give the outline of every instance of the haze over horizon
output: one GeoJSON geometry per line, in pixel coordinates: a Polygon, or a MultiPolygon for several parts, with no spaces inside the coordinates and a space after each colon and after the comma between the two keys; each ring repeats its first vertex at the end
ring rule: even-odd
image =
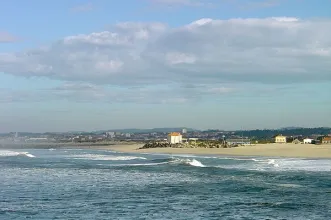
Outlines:
{"type": "Polygon", "coordinates": [[[218,129],[231,130],[294,127],[331,127],[331,71],[331,18],[330,14],[331,0],[320,0],[318,4],[305,0],[205,0],[136,0],[109,1],[103,0],[81,1],[43,1],[39,0],[27,1],[11,0],[2,3],[0,25],[0,133],[15,131],[44,132],[60,132],[80,130],[86,131],[131,128],[182,127],[201,129],[218,129]]]}

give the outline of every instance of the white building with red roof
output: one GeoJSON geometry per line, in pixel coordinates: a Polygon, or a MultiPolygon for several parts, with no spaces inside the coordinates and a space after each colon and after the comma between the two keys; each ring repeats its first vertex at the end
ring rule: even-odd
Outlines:
{"type": "Polygon", "coordinates": [[[178,132],[171,132],[173,133],[169,133],[167,139],[168,143],[173,144],[182,143],[182,135],[178,132]]]}

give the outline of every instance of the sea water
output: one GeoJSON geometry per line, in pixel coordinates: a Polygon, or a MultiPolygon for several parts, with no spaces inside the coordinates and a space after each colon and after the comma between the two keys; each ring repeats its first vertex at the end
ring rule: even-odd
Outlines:
{"type": "Polygon", "coordinates": [[[103,150],[75,149],[30,149],[16,150],[0,150],[0,219],[152,219],[287,219],[331,219],[331,160],[325,159],[309,159],[253,157],[200,156],[192,155],[138,154],[127,154],[103,150]]]}

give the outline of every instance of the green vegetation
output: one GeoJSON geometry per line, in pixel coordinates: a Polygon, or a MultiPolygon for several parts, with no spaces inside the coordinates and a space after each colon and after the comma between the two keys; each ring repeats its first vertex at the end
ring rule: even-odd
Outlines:
{"type": "Polygon", "coordinates": [[[273,139],[273,137],[279,134],[281,134],[285,136],[297,136],[301,135],[301,136],[305,137],[309,136],[313,134],[326,135],[331,133],[331,128],[327,128],[322,127],[318,128],[291,128],[277,129],[273,130],[269,129],[260,130],[258,129],[254,130],[234,131],[233,135],[243,136],[247,137],[251,137],[252,140],[258,140],[260,144],[260,141],[267,141],[264,143],[270,143],[269,140],[273,139]]]}

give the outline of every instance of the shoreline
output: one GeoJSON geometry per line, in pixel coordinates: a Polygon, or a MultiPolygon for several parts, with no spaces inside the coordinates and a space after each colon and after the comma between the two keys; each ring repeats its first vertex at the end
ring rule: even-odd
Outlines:
{"type": "Polygon", "coordinates": [[[290,143],[286,144],[262,144],[242,146],[233,148],[158,148],[138,149],[145,144],[133,143],[122,143],[100,144],[95,143],[93,144],[58,144],[54,145],[44,144],[36,145],[30,144],[26,145],[6,146],[0,147],[0,149],[51,149],[51,148],[58,149],[65,149],[63,148],[71,149],[110,150],[123,153],[152,154],[161,154],[204,155],[227,156],[250,157],[272,157],[295,158],[318,159],[331,159],[331,144],[320,145],[306,144],[294,144],[290,143]]]}
{"type": "Polygon", "coordinates": [[[163,154],[204,155],[227,156],[237,156],[246,157],[250,156],[263,157],[279,157],[290,158],[325,159],[331,159],[331,145],[323,145],[301,144],[260,144],[256,145],[242,146],[234,148],[159,148],[137,149],[143,145],[135,144],[137,145],[118,145],[98,147],[98,149],[109,150],[125,153],[139,153],[163,154]]]}

